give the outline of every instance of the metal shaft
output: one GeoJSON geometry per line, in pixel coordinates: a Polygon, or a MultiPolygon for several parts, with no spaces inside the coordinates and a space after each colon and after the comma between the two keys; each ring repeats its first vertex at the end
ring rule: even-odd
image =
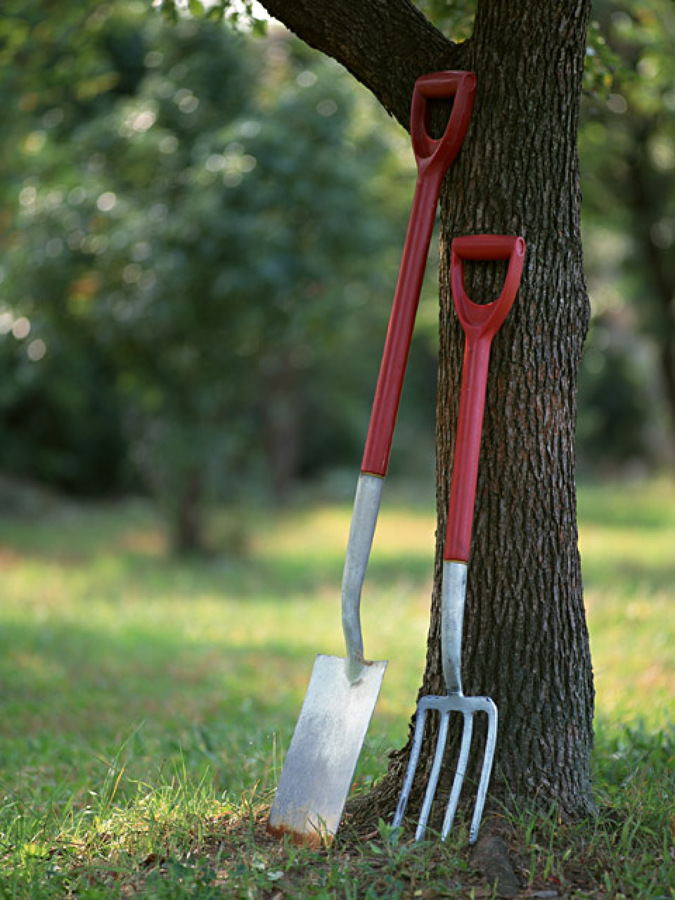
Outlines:
{"type": "Polygon", "coordinates": [[[442,661],[445,684],[448,694],[462,696],[461,665],[461,650],[467,579],[467,564],[463,562],[447,561],[443,563],[442,581],[441,638],[442,661]]]}
{"type": "Polygon", "coordinates": [[[361,594],[367,568],[379,511],[384,481],[382,477],[361,473],[358,479],[343,573],[342,586],[342,623],[346,646],[347,666],[347,676],[350,682],[356,682],[360,678],[365,660],[360,614],[361,594]]]}

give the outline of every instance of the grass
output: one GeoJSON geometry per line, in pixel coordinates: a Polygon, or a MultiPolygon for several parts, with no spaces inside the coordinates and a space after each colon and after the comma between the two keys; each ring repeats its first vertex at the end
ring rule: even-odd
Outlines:
{"type": "Polygon", "coordinates": [[[668,709],[673,720],[673,686],[675,682],[675,491],[670,483],[655,482],[618,487],[587,487],[579,497],[580,544],[600,716],[613,722],[639,720],[651,726],[664,723],[668,709]]]}
{"type": "MultiPolygon", "coordinates": [[[[129,503],[107,508],[58,507],[40,519],[0,519],[0,697],[0,898],[217,897],[275,900],[293,897],[376,898],[491,897],[495,891],[475,877],[461,827],[447,844],[391,842],[385,824],[363,841],[340,840],[329,850],[311,852],[266,839],[260,827],[287,747],[316,652],[343,654],[337,602],[350,509],[343,506],[310,507],[279,514],[251,513],[251,540],[246,558],[180,563],[167,561],[160,531],[145,506],[129,503]]],[[[675,484],[661,481],[634,485],[589,486],[580,492],[580,539],[597,688],[596,788],[604,816],[598,821],[569,827],[556,816],[512,818],[513,854],[525,896],[675,898],[673,834],[675,583],[675,484]]],[[[403,744],[423,668],[434,541],[434,515],[426,508],[384,508],[363,611],[368,655],[391,660],[357,775],[357,789],[366,789],[384,770],[388,748],[403,744]]]]}

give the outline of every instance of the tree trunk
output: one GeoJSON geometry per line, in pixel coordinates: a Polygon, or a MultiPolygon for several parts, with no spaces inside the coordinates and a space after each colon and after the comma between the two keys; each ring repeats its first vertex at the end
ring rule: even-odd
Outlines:
{"type": "MultiPolygon", "coordinates": [[[[587,3],[547,3],[519,3],[516,15],[507,3],[482,3],[479,8],[465,66],[478,74],[475,114],[460,162],[449,178],[443,205],[437,479],[440,523],[443,527],[453,454],[463,341],[453,313],[449,287],[449,243],[454,235],[475,232],[500,232],[524,235],[528,247],[523,280],[512,312],[493,345],[479,475],[464,636],[466,693],[491,695],[500,710],[500,740],[492,791],[505,799],[558,803],[563,815],[576,816],[592,809],[590,783],[593,689],[577,542],[574,439],[577,373],[589,316],[581,253],[576,135],[585,41],[587,3]]],[[[424,692],[440,692],[438,584],[435,591],[424,692]]],[[[503,272],[496,267],[474,278],[475,301],[498,296],[503,272]]]]}
{"type": "Polygon", "coordinates": [[[663,214],[661,203],[663,197],[668,195],[670,181],[664,178],[655,179],[648,158],[648,142],[656,130],[654,120],[650,119],[645,122],[636,123],[633,132],[634,147],[628,157],[628,175],[625,185],[625,193],[632,216],[639,252],[644,261],[644,268],[651,281],[651,288],[656,298],[656,310],[652,314],[657,324],[651,331],[658,349],[661,376],[670,418],[671,436],[675,438],[675,279],[673,266],[668,264],[667,251],[656,245],[653,238],[653,228],[663,214]],[[650,188],[648,173],[652,175],[653,183],[650,188]]]}
{"type": "Polygon", "coordinates": [[[206,553],[206,546],[203,529],[203,478],[200,470],[193,470],[176,489],[176,494],[171,526],[171,541],[173,554],[178,556],[206,553]]]}
{"type": "MultiPolygon", "coordinates": [[[[463,334],[454,314],[449,286],[449,248],[453,236],[474,233],[522,234],[528,244],[522,283],[512,311],[493,344],[488,385],[464,629],[464,692],[491,696],[499,708],[500,724],[491,795],[512,805],[549,807],[555,801],[562,817],[579,817],[593,809],[590,781],[593,699],[592,675],[577,544],[574,440],[577,373],[590,313],[582,268],[576,142],[578,109],[590,0],[483,0],[478,4],[473,37],[460,46],[447,42],[444,56],[435,40],[425,52],[424,27],[408,21],[408,56],[400,62],[368,27],[376,28],[385,8],[399,13],[410,6],[404,0],[310,5],[324,17],[327,40],[310,33],[311,42],[345,63],[402,121],[406,121],[414,77],[436,68],[473,70],[477,76],[476,104],[463,148],[445,183],[442,199],[440,343],[437,448],[438,549],[425,674],[421,693],[444,694],[439,637],[441,556],[452,465],[463,352],[463,334]],[[345,18],[358,14],[361,46],[369,47],[368,63],[361,66],[345,18]],[[384,68],[386,76],[372,77],[372,69],[384,68]]],[[[367,804],[370,817],[388,814],[397,799],[409,747],[394,755],[388,774],[367,804]]],[[[494,299],[500,291],[505,267],[482,264],[467,276],[467,292],[476,301],[494,299]]],[[[276,0],[264,4],[302,36],[302,3],[276,0]],[[282,15],[285,8],[293,8],[293,21],[282,15]]],[[[433,740],[428,742],[420,769],[429,769],[433,740]]],[[[454,741],[444,770],[454,772],[454,741]]]]}
{"type": "Polygon", "coordinates": [[[300,372],[287,359],[277,359],[266,379],[265,402],[263,411],[264,427],[264,442],[274,500],[281,506],[288,501],[294,481],[297,477],[300,463],[301,437],[301,410],[297,387],[300,372]]]}

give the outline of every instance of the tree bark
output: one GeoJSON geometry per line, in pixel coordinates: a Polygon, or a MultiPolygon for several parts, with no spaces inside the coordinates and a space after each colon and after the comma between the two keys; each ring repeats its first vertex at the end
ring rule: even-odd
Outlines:
{"type": "MultiPolygon", "coordinates": [[[[512,312],[493,346],[479,475],[464,636],[466,692],[493,696],[500,712],[500,740],[492,793],[521,802],[557,803],[563,815],[576,816],[591,810],[590,757],[592,742],[593,685],[577,543],[574,440],[577,373],[590,313],[583,272],[579,219],[577,124],[589,3],[582,0],[552,3],[479,3],[467,64],[478,80],[475,114],[461,158],[447,183],[443,206],[441,293],[441,341],[437,440],[438,450],[439,521],[443,526],[453,452],[462,343],[448,293],[449,242],[457,233],[502,232],[524,235],[528,247],[523,280],[512,312]]],[[[424,691],[439,691],[437,587],[433,607],[424,691]]],[[[496,298],[501,287],[501,270],[474,279],[475,300],[496,298]]]]}
{"type": "MultiPolygon", "coordinates": [[[[580,817],[593,809],[590,779],[593,702],[593,683],[577,543],[574,442],[577,372],[589,318],[580,240],[578,170],[576,145],[578,110],[590,0],[482,0],[478,5],[472,39],[460,45],[440,41],[406,0],[330,3],[269,0],[263,5],[302,37],[345,64],[402,122],[406,122],[414,78],[441,67],[475,71],[478,83],[474,113],[462,151],[446,179],[441,201],[440,341],[437,422],[438,547],[426,665],[421,694],[444,694],[439,638],[441,558],[453,457],[464,339],[453,308],[449,285],[449,248],[453,236],[474,233],[504,233],[524,236],[528,246],[521,286],[512,311],[493,344],[488,385],[464,629],[464,693],[490,695],[499,707],[500,725],[491,795],[508,804],[548,807],[555,801],[562,817],[580,817]]],[[[396,803],[409,746],[394,755],[387,776],[367,802],[370,817],[388,814],[396,803]]],[[[468,273],[467,292],[476,301],[493,299],[500,293],[504,267],[483,264],[468,273]]],[[[435,738],[431,734],[420,769],[429,769],[435,738]]],[[[444,767],[448,777],[453,773],[456,738],[444,767]]]]}
{"type": "Polygon", "coordinates": [[[264,433],[264,444],[271,477],[271,486],[275,502],[283,506],[289,499],[294,480],[297,478],[300,461],[302,416],[297,388],[300,372],[287,359],[278,358],[266,380],[265,403],[263,411],[264,433]]]}
{"type": "Polygon", "coordinates": [[[203,479],[200,471],[194,470],[176,490],[175,511],[173,515],[171,541],[173,554],[177,556],[184,556],[205,553],[206,547],[203,530],[203,479]]]}

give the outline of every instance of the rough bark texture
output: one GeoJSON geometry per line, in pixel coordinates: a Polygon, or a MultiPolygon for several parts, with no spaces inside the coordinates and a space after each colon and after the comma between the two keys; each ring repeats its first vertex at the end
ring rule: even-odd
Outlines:
{"type": "MultiPolygon", "coordinates": [[[[577,544],[574,451],[577,370],[590,315],[582,267],[576,140],[588,3],[564,1],[553,3],[480,3],[466,62],[478,78],[476,109],[461,160],[449,179],[443,210],[442,285],[448,282],[449,241],[456,234],[487,231],[523,234],[528,246],[523,281],[511,315],[493,345],[479,477],[465,626],[465,692],[492,695],[500,711],[500,742],[492,791],[524,801],[558,802],[563,814],[577,815],[591,808],[589,756],[592,742],[593,687],[577,544]]],[[[443,522],[448,479],[453,453],[462,340],[445,289],[442,296],[438,426],[439,520],[443,522]]],[[[440,690],[436,652],[438,612],[433,613],[424,690],[440,690]]],[[[492,299],[500,292],[501,269],[474,279],[475,299],[492,299]]]]}
{"type": "MultiPolygon", "coordinates": [[[[591,811],[590,754],[592,743],[593,684],[577,545],[574,457],[575,398],[578,366],[589,315],[582,265],[576,144],[578,105],[590,0],[484,0],[478,4],[473,37],[459,47],[443,39],[406,0],[335,2],[267,0],[266,7],[310,43],[344,63],[404,123],[407,119],[413,82],[417,75],[442,68],[474,70],[478,80],[475,109],[465,144],[445,183],[442,199],[440,354],[437,442],[439,538],[426,670],[421,693],[444,693],[439,650],[439,589],[443,531],[453,456],[463,345],[449,290],[449,245],[455,235],[483,232],[524,235],[528,246],[523,281],[512,312],[494,342],[490,369],[465,622],[463,671],[465,694],[489,694],[499,707],[500,728],[491,795],[521,805],[558,803],[562,817],[575,817],[591,811]]],[[[367,802],[369,816],[387,815],[395,803],[407,757],[407,747],[393,756],[388,776],[367,802]]],[[[476,301],[493,299],[500,291],[504,268],[483,264],[468,278],[468,293],[476,301]]],[[[454,771],[451,746],[446,771],[454,771]]]]}

